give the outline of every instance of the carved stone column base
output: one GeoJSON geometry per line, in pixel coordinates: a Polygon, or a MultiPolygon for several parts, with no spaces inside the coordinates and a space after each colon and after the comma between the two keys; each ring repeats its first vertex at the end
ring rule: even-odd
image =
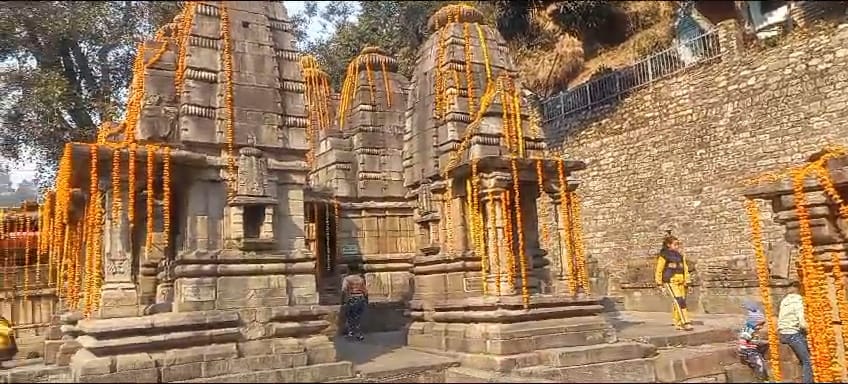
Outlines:
{"type": "Polygon", "coordinates": [[[545,295],[532,295],[529,309],[524,309],[521,296],[517,296],[472,298],[461,300],[448,300],[426,304],[416,301],[410,303],[410,315],[414,321],[409,329],[408,345],[419,348],[459,353],[464,366],[486,370],[509,371],[517,367],[516,361],[528,358],[540,358],[546,349],[593,345],[616,342],[615,330],[600,314],[604,309],[598,297],[568,298],[545,295]]]}
{"type": "Polygon", "coordinates": [[[338,360],[334,345],[328,337],[319,333],[329,325],[323,318],[334,308],[302,307],[278,307],[253,310],[249,318],[242,317],[238,311],[199,311],[188,313],[166,313],[115,320],[92,319],[78,322],[82,335],[78,339],[82,349],[73,356],[70,364],[75,382],[178,382],[182,381],[215,382],[326,382],[353,376],[352,363],[338,360]],[[257,324],[267,332],[253,332],[257,324]],[[137,333],[144,333],[149,337],[138,337],[137,333]]]}
{"type": "Polygon", "coordinates": [[[106,283],[102,289],[101,306],[97,316],[100,318],[113,318],[139,316],[138,293],[136,286],[131,283],[106,283]]]}

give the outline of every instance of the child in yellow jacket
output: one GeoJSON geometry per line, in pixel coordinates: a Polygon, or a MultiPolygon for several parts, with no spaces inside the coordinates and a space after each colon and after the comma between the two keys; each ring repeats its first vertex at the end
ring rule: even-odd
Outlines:
{"type": "Polygon", "coordinates": [[[14,330],[10,322],[0,315],[0,361],[10,360],[18,351],[14,335],[14,330]]]}
{"type": "Polygon", "coordinates": [[[686,295],[687,287],[691,284],[688,267],[685,257],[679,252],[680,246],[680,241],[669,233],[665,238],[660,252],[658,256],[655,274],[655,281],[658,286],[673,298],[672,310],[674,325],[681,330],[693,330],[688,314],[686,302],[686,295]]]}

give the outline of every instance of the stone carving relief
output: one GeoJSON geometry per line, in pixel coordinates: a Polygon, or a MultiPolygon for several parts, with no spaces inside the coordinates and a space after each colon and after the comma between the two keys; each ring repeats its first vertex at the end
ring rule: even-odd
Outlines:
{"type": "Polygon", "coordinates": [[[427,183],[422,183],[419,189],[418,198],[418,209],[421,214],[425,214],[429,213],[433,211],[432,204],[432,189],[431,185],[428,181],[427,183]]]}
{"type": "Polygon", "coordinates": [[[240,150],[240,155],[238,159],[237,182],[237,194],[244,196],[268,196],[269,187],[268,162],[262,151],[254,147],[245,147],[240,150]]]}
{"type": "Polygon", "coordinates": [[[170,137],[172,133],[176,131],[178,112],[176,108],[163,105],[165,101],[162,95],[152,94],[145,97],[143,105],[141,121],[139,125],[138,137],[146,140],[155,141],[167,141],[170,137]]]}

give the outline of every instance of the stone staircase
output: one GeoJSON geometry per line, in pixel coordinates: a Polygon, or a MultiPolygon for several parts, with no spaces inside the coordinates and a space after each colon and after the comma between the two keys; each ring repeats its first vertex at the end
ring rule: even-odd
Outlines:
{"type": "MultiPolygon", "coordinates": [[[[736,331],[742,320],[739,315],[697,315],[696,329],[690,332],[673,330],[668,313],[616,312],[607,319],[616,329],[618,342],[542,350],[522,355],[504,356],[493,369],[484,369],[473,362],[471,356],[417,349],[406,346],[406,332],[400,331],[369,333],[364,342],[353,342],[338,336],[335,341],[339,360],[352,362],[355,378],[332,381],[339,382],[399,383],[404,382],[433,383],[469,383],[492,382],[527,383],[580,382],[755,382],[751,370],[739,362],[734,345],[736,331]]],[[[68,367],[45,367],[36,360],[27,364],[7,362],[0,372],[0,382],[63,382],[70,378],[68,367]]],[[[786,382],[799,377],[799,370],[793,354],[785,346],[780,352],[784,360],[783,371],[786,382]]]]}
{"type": "MultiPolygon", "coordinates": [[[[390,332],[370,335],[363,345],[340,346],[340,358],[357,355],[361,361],[353,361],[358,377],[347,382],[420,382],[435,383],[524,382],[528,383],[581,382],[755,382],[751,370],[740,362],[735,352],[736,331],[743,320],[739,315],[698,315],[694,331],[677,331],[670,325],[670,316],[666,313],[621,312],[610,316],[609,321],[616,327],[618,342],[549,349],[523,355],[511,355],[500,361],[497,369],[482,369],[469,360],[470,355],[418,350],[404,346],[403,332],[390,332]],[[379,344],[386,348],[381,352],[374,349],[379,344]],[[374,358],[365,358],[369,353],[380,355],[374,358]]],[[[798,375],[797,363],[788,349],[782,349],[782,355],[789,363],[783,366],[784,378],[792,378],[798,375]]]]}

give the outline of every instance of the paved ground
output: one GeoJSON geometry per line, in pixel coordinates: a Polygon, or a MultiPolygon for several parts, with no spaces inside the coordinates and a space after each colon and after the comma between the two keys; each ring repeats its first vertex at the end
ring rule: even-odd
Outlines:
{"type": "Polygon", "coordinates": [[[390,377],[399,375],[403,372],[411,372],[435,369],[442,367],[457,365],[457,361],[447,357],[422,352],[406,347],[406,331],[401,331],[392,332],[372,333],[367,335],[364,341],[354,341],[341,337],[337,337],[335,342],[340,360],[346,360],[354,363],[355,369],[362,377],[390,377]]]}
{"type": "MultiPolygon", "coordinates": [[[[455,365],[456,361],[447,357],[423,352],[406,347],[406,333],[402,331],[367,334],[363,342],[353,341],[340,337],[335,340],[340,360],[353,361],[356,371],[363,377],[395,377],[401,372],[418,371],[446,366],[455,365]]],[[[732,338],[734,330],[742,324],[743,317],[739,315],[693,315],[694,331],[686,331],[676,330],[672,324],[670,313],[640,312],[614,312],[607,314],[609,321],[616,329],[620,340],[634,340],[653,344],[661,348],[680,346],[690,343],[698,343],[697,339],[732,338]]]]}

